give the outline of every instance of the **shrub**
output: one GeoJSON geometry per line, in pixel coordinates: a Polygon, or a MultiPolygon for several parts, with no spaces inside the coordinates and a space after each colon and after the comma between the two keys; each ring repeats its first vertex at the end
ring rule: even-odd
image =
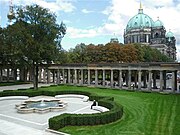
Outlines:
{"type": "MultiPolygon", "coordinates": [[[[54,117],[49,119],[49,128],[55,130],[57,130],[68,125],[75,126],[81,126],[92,125],[105,124],[113,122],[121,118],[123,114],[123,107],[120,105],[114,102],[114,98],[112,97],[107,97],[99,96],[91,94],[90,96],[92,100],[97,100],[100,106],[103,106],[111,110],[107,112],[98,113],[94,114],[64,114],[57,116],[54,117]]],[[[70,94],[82,94],[81,92],[73,93],[77,91],[71,91],[72,93],[70,94]]],[[[67,92],[66,94],[70,92],[65,91],[67,92]]],[[[85,96],[87,94],[86,92],[85,96]]]]}

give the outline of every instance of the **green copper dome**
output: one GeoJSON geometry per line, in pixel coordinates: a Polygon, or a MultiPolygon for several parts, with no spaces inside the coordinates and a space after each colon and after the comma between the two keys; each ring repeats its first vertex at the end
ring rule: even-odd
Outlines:
{"type": "Polygon", "coordinates": [[[166,34],[166,38],[169,38],[174,37],[174,34],[170,31],[166,34]]]}
{"type": "Polygon", "coordinates": [[[162,22],[162,20],[161,22],[158,18],[158,20],[154,22],[154,27],[160,27],[164,26],[162,22]]]}
{"type": "Polygon", "coordinates": [[[139,13],[130,19],[126,27],[126,31],[132,30],[133,29],[148,28],[153,27],[154,22],[151,17],[150,17],[147,15],[143,13],[143,9],[140,8],[139,11],[139,13]]]}

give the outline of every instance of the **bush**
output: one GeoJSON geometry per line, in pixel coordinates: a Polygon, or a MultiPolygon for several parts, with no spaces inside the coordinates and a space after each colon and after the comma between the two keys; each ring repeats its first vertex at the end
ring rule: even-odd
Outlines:
{"type": "MultiPolygon", "coordinates": [[[[75,126],[83,126],[92,125],[105,124],[113,122],[121,118],[123,114],[123,107],[120,105],[114,102],[114,98],[112,97],[107,97],[99,96],[91,94],[90,96],[92,100],[97,100],[99,105],[105,107],[111,110],[107,112],[98,113],[94,114],[64,114],[57,116],[54,117],[49,119],[49,128],[55,130],[57,130],[68,125],[75,126]]],[[[74,93],[75,92],[74,90],[72,94],[77,94],[77,93],[74,93]]],[[[70,92],[65,91],[67,92],[66,94],[70,92]]],[[[88,93],[84,94],[85,95],[88,93]]],[[[82,94],[81,92],[80,94],[82,94]]]]}

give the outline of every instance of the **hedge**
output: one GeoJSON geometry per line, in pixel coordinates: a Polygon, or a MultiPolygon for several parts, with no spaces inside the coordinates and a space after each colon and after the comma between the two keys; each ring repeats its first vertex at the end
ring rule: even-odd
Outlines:
{"type": "MultiPolygon", "coordinates": [[[[64,114],[50,118],[49,121],[49,128],[55,130],[57,130],[66,126],[83,126],[92,125],[107,124],[115,121],[121,118],[123,114],[123,107],[120,105],[114,102],[114,98],[112,97],[108,97],[98,96],[93,94],[89,97],[93,100],[97,100],[99,105],[105,107],[111,110],[109,111],[100,113],[90,114],[64,114]]],[[[74,92],[73,94],[75,94],[74,92]]]]}

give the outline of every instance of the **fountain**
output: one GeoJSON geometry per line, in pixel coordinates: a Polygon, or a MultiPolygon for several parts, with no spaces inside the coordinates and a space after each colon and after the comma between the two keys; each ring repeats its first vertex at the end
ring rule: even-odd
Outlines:
{"type": "Polygon", "coordinates": [[[44,101],[45,100],[41,100],[40,104],[38,105],[42,107],[47,105],[45,103],[44,101]]]}
{"type": "Polygon", "coordinates": [[[59,111],[65,108],[67,104],[62,101],[59,99],[54,98],[48,99],[46,99],[42,98],[44,99],[28,100],[24,101],[24,103],[17,105],[16,106],[17,111],[20,113],[34,113],[32,112],[39,113],[44,113],[48,112],[59,111]]]}

